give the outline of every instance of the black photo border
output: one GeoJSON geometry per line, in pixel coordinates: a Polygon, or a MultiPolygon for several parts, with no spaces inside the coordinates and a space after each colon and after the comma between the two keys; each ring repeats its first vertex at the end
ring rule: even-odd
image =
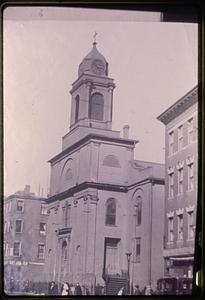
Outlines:
{"type": "MultiPolygon", "coordinates": [[[[199,107],[198,116],[198,158],[198,192],[197,215],[195,247],[194,272],[194,282],[196,282],[196,274],[199,276],[200,286],[194,284],[193,291],[193,295],[181,296],[176,297],[199,299],[204,298],[204,260],[203,255],[204,241],[203,237],[204,235],[203,228],[205,227],[204,220],[204,180],[205,176],[204,169],[205,162],[204,157],[205,117],[205,78],[204,74],[205,66],[204,54],[205,20],[205,6],[202,0],[157,0],[159,1],[150,0],[118,1],[110,0],[70,1],[68,0],[64,1],[46,0],[42,1],[38,0],[29,1],[23,0],[10,1],[2,0],[0,3],[1,12],[0,29],[1,42],[0,49],[0,76],[1,82],[0,120],[1,124],[0,137],[1,141],[0,158],[1,163],[0,172],[1,185],[0,186],[1,198],[0,207],[1,211],[0,238],[1,245],[0,258],[0,295],[2,299],[11,299],[15,298],[24,299],[33,298],[38,299],[49,298],[62,299],[62,297],[41,296],[9,296],[4,293],[3,280],[4,273],[3,260],[3,212],[4,190],[3,184],[4,180],[3,164],[4,160],[4,150],[3,143],[4,139],[3,132],[3,12],[6,7],[11,6],[48,6],[90,8],[132,10],[157,11],[162,13],[162,21],[167,22],[187,22],[199,24],[198,43],[198,90],[199,94],[198,109],[199,107]],[[197,13],[194,13],[193,7],[197,13]]],[[[113,296],[84,296],[82,298],[106,298],[113,299],[117,297],[113,296]]],[[[163,296],[152,296],[147,298],[166,298],[175,299],[175,296],[161,295],[163,296]]],[[[148,297],[123,296],[122,299],[131,298],[146,298],[148,297]]],[[[78,297],[74,297],[76,300],[78,297]]]]}

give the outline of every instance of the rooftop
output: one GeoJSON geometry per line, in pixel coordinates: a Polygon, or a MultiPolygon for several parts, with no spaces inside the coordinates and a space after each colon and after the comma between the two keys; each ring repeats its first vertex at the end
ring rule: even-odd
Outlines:
{"type": "Polygon", "coordinates": [[[166,125],[190,107],[195,104],[198,100],[198,86],[196,86],[186,94],[171,106],[161,114],[157,117],[157,119],[166,125]]]}
{"type": "Polygon", "coordinates": [[[25,185],[25,186],[24,190],[21,190],[17,191],[13,194],[8,196],[5,200],[6,200],[19,197],[20,198],[25,199],[29,199],[44,200],[44,198],[39,196],[36,196],[35,193],[31,192],[30,189],[30,185],[25,185]]]}

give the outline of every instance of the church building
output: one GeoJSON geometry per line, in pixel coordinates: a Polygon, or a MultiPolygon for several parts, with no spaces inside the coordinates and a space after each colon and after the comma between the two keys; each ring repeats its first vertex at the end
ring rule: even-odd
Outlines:
{"type": "Polygon", "coordinates": [[[114,80],[109,76],[107,59],[98,51],[95,40],[92,49],[79,65],[77,80],[72,84],[71,97],[70,131],[62,138],[62,148],[61,152],[49,160],[51,167],[49,196],[47,200],[48,211],[46,253],[46,276],[48,281],[54,280],[59,283],[66,281],[73,284],[79,282],[83,289],[83,293],[87,289],[94,295],[97,284],[105,286],[106,294],[115,295],[124,284],[130,293],[134,285],[138,284],[141,289],[146,285],[155,285],[157,279],[163,276],[164,272],[163,260],[164,184],[164,165],[156,163],[134,160],[134,150],[138,141],[129,138],[129,125],[124,126],[122,137],[119,131],[112,130],[113,95],[115,87],[114,80]]]}

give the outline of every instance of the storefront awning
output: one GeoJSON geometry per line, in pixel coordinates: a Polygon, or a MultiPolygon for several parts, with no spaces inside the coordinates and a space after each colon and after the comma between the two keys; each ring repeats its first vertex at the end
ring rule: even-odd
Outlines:
{"type": "Polygon", "coordinates": [[[194,260],[194,257],[192,256],[188,256],[190,257],[170,257],[170,260],[175,261],[187,261],[194,260]]]}

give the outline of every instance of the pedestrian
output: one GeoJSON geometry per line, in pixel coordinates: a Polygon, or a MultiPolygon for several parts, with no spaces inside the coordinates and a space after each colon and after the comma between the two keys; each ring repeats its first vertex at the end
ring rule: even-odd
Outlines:
{"type": "Polygon", "coordinates": [[[75,288],[73,284],[70,284],[70,295],[75,295],[75,288]]]}
{"type": "Polygon", "coordinates": [[[15,283],[13,277],[11,277],[9,287],[9,289],[12,293],[15,289],[15,283]]]}
{"type": "Polygon", "coordinates": [[[50,286],[49,287],[49,292],[48,290],[49,295],[58,295],[58,289],[56,284],[55,281],[52,281],[50,286]]]}
{"type": "Polygon", "coordinates": [[[85,289],[85,293],[87,297],[88,296],[90,295],[90,292],[87,286],[85,289]]]}
{"type": "Polygon", "coordinates": [[[121,287],[117,294],[119,296],[125,295],[125,288],[123,287],[121,287]]]}
{"type": "Polygon", "coordinates": [[[24,292],[29,292],[29,281],[27,280],[24,284],[24,292]]]}
{"type": "Polygon", "coordinates": [[[80,295],[78,296],[82,295],[82,290],[80,285],[79,282],[78,282],[75,288],[75,295],[80,295]]]}
{"type": "Polygon", "coordinates": [[[69,295],[69,284],[66,282],[64,282],[61,289],[61,294],[62,296],[69,295]]]}
{"type": "Polygon", "coordinates": [[[146,286],[145,285],[141,292],[142,295],[145,295],[146,286]]]}
{"type": "Polygon", "coordinates": [[[147,285],[149,286],[146,286],[145,291],[145,295],[149,295],[147,296],[152,295],[152,291],[151,286],[147,285]]]}
{"type": "Polygon", "coordinates": [[[139,285],[135,285],[134,291],[134,295],[141,295],[140,288],[139,290],[139,285]]]}

